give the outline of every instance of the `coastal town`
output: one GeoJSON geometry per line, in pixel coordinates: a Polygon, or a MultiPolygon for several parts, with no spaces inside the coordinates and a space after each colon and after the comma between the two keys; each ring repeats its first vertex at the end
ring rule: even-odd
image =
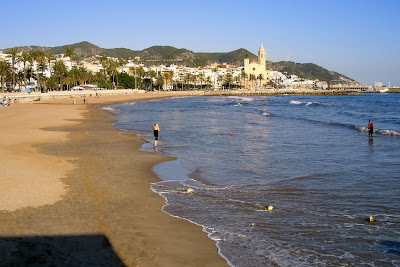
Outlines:
{"type": "Polygon", "coordinates": [[[142,89],[147,91],[158,90],[168,91],[193,90],[217,90],[238,89],[261,90],[275,89],[308,90],[354,90],[371,91],[375,88],[353,81],[346,80],[330,81],[325,81],[305,79],[293,74],[276,71],[266,66],[266,51],[261,43],[257,60],[247,58],[243,58],[243,65],[239,66],[226,63],[212,63],[205,66],[194,67],[172,64],[168,65],[155,65],[149,66],[143,63],[140,57],[125,59],[98,55],[87,57],[78,61],[72,59],[75,54],[73,48],[67,48],[63,54],[53,55],[50,51],[46,53],[40,50],[20,51],[16,48],[9,49],[6,53],[0,51],[1,92],[39,92],[46,93],[50,91],[71,91],[93,89],[142,89]]]}

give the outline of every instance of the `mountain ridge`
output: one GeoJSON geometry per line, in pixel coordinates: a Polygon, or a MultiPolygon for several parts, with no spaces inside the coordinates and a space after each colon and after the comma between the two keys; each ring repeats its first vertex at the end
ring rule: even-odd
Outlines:
{"type": "MultiPolygon", "coordinates": [[[[257,59],[257,56],[246,49],[242,48],[228,52],[196,52],[183,48],[177,48],[170,46],[155,45],[142,50],[133,50],[126,48],[102,48],[87,41],[66,45],[53,47],[37,46],[23,46],[17,47],[19,51],[40,50],[47,52],[51,52],[54,54],[63,54],[67,48],[72,48],[77,55],[72,58],[79,60],[96,55],[127,59],[131,58],[140,57],[140,62],[147,66],[152,65],[158,65],[162,64],[167,65],[173,64],[180,65],[185,65],[191,67],[197,67],[204,66],[211,63],[226,63],[241,66],[243,66],[243,59],[247,56],[250,60],[257,59]]],[[[353,79],[334,71],[330,71],[313,63],[298,63],[287,61],[275,62],[267,61],[267,67],[272,70],[276,70],[288,74],[294,74],[301,78],[308,79],[325,81],[338,80],[354,81],[353,79]]],[[[3,49],[5,52],[11,48],[3,49]]]]}

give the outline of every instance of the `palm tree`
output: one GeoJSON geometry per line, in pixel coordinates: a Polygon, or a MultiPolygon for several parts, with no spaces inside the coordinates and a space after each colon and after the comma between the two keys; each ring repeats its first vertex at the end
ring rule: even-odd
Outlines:
{"type": "Polygon", "coordinates": [[[119,66],[119,64],[118,62],[111,59],[110,58],[107,65],[108,69],[108,72],[111,74],[112,78],[112,89],[114,89],[115,85],[115,73],[116,73],[119,66]]]}
{"type": "Polygon", "coordinates": [[[33,80],[33,71],[34,73],[33,69],[35,58],[36,51],[34,50],[32,50],[27,53],[29,53],[28,57],[28,61],[30,64],[31,71],[31,75],[29,80],[30,82],[32,78],[33,80]]]}
{"type": "MultiPolygon", "coordinates": [[[[126,64],[126,60],[122,58],[119,58],[118,61],[118,67],[119,67],[123,68],[126,64]]],[[[116,78],[117,88],[118,90],[118,72],[116,78]]],[[[122,69],[121,74],[123,71],[122,69]]]]}
{"type": "Polygon", "coordinates": [[[46,82],[46,84],[47,88],[48,88],[53,91],[54,89],[58,87],[58,80],[57,82],[58,78],[54,75],[52,75],[46,82]]]}
{"type": "Polygon", "coordinates": [[[152,70],[150,70],[148,74],[151,79],[152,85],[152,89],[153,87],[153,80],[156,80],[154,79],[158,76],[157,75],[156,71],[152,70]]]}
{"type": "Polygon", "coordinates": [[[59,89],[62,90],[63,88],[63,78],[67,72],[67,69],[63,61],[61,60],[57,60],[54,65],[53,68],[54,74],[58,79],[59,85],[60,85],[59,89]]]}
{"type": "Polygon", "coordinates": [[[218,76],[217,79],[218,83],[223,85],[223,83],[225,79],[224,75],[225,77],[225,75],[222,74],[218,76]]]}
{"type": "Polygon", "coordinates": [[[159,89],[160,91],[161,89],[162,84],[163,86],[164,80],[164,79],[162,75],[159,75],[156,79],[156,84],[158,85],[159,89]]]}
{"type": "Polygon", "coordinates": [[[230,86],[232,82],[233,78],[232,73],[228,72],[225,76],[225,82],[228,86],[229,90],[230,88],[230,86]]]}
{"type": "Polygon", "coordinates": [[[11,68],[8,62],[2,61],[0,61],[0,68],[1,84],[1,92],[4,93],[4,80],[7,75],[11,72],[11,68]]]}
{"type": "Polygon", "coordinates": [[[164,88],[168,87],[168,82],[170,78],[170,73],[168,72],[166,72],[162,74],[164,82],[165,82],[165,86],[164,88]]]}
{"type": "Polygon", "coordinates": [[[198,77],[198,75],[196,74],[192,74],[192,80],[194,84],[194,89],[193,87],[194,91],[196,88],[198,77]]]}
{"type": "Polygon", "coordinates": [[[90,80],[92,75],[91,71],[87,70],[89,69],[83,68],[82,69],[78,69],[80,70],[79,81],[80,84],[85,84],[90,80]]]}
{"type": "Polygon", "coordinates": [[[199,74],[199,78],[201,83],[201,91],[203,88],[203,83],[205,80],[205,76],[204,72],[202,72],[199,74]]]}
{"type": "Polygon", "coordinates": [[[75,53],[73,48],[71,47],[67,47],[64,54],[64,57],[70,57],[70,58],[75,55],[77,54],[75,53]]]}
{"type": "Polygon", "coordinates": [[[189,73],[185,74],[184,79],[186,84],[188,85],[191,80],[191,75],[192,74],[189,73]]]}
{"type": "Polygon", "coordinates": [[[38,49],[35,53],[35,61],[37,62],[37,66],[38,76],[37,74],[38,80],[38,88],[40,92],[41,90],[41,79],[43,76],[43,74],[46,69],[46,65],[44,52],[39,50],[38,49]],[[40,71],[41,73],[38,72],[40,71]]]}
{"type": "Polygon", "coordinates": [[[51,61],[55,59],[54,58],[52,52],[51,53],[50,51],[46,53],[45,56],[46,59],[48,64],[48,70],[50,70],[50,77],[52,74],[51,61]]]}
{"type": "Polygon", "coordinates": [[[45,92],[47,91],[46,86],[46,79],[44,75],[44,73],[47,69],[47,65],[44,57],[39,57],[38,60],[38,69],[40,72],[40,74],[38,74],[39,79],[37,80],[40,81],[39,86],[39,91],[41,91],[42,85],[43,83],[43,87],[45,92]]]}
{"type": "Polygon", "coordinates": [[[23,62],[23,75],[24,85],[26,88],[26,65],[29,60],[29,53],[27,51],[23,51],[19,56],[19,60],[22,64],[23,62]]]}
{"type": "MultiPolygon", "coordinates": [[[[240,75],[241,79],[243,79],[245,82],[244,88],[245,86],[246,88],[246,81],[248,78],[248,74],[244,72],[246,71],[242,70],[240,75]]],[[[242,83],[240,81],[240,87],[242,87],[242,83]]]]}
{"type": "Polygon", "coordinates": [[[234,80],[237,88],[238,83],[239,85],[239,89],[241,86],[241,79],[240,74],[236,76],[234,76],[234,80]]]}
{"type": "Polygon", "coordinates": [[[94,78],[94,76],[93,71],[86,69],[85,70],[84,74],[85,78],[85,84],[88,83],[92,83],[92,82],[94,78]]]}
{"type": "Polygon", "coordinates": [[[70,68],[72,68],[72,56],[76,55],[76,53],[75,53],[73,48],[71,47],[67,47],[64,54],[64,57],[69,57],[70,59],[70,68]]]}
{"type": "Polygon", "coordinates": [[[15,48],[11,48],[8,52],[10,54],[9,57],[11,58],[12,64],[11,66],[12,70],[12,89],[15,90],[15,64],[18,63],[19,60],[17,55],[19,52],[18,48],[14,47],[15,48]]]}
{"type": "Polygon", "coordinates": [[[207,88],[209,88],[211,85],[211,81],[212,83],[211,79],[210,75],[209,77],[208,75],[206,79],[207,88]]]}
{"type": "Polygon", "coordinates": [[[105,78],[106,80],[106,71],[108,63],[108,60],[106,56],[104,55],[100,58],[100,62],[103,68],[104,79],[105,78]]]}
{"type": "Polygon", "coordinates": [[[264,80],[263,74],[259,74],[257,77],[260,81],[260,86],[259,87],[263,86],[262,85],[262,80],[264,80]]]}
{"type": "Polygon", "coordinates": [[[253,84],[252,82],[253,85],[253,89],[254,87],[254,82],[256,79],[256,78],[255,74],[250,74],[249,79],[249,81],[253,81],[253,84]]]}
{"type": "Polygon", "coordinates": [[[136,71],[138,76],[140,77],[139,86],[139,88],[143,88],[143,80],[146,75],[146,73],[142,67],[138,67],[136,71]]]}
{"type": "MultiPolygon", "coordinates": [[[[75,66],[68,72],[66,77],[70,78],[69,79],[69,84],[73,84],[71,85],[76,86],[78,84],[79,74],[79,69],[75,66]]],[[[68,88],[68,85],[66,82],[67,86],[68,88]]],[[[65,78],[64,82],[66,80],[65,78]]]]}
{"type": "Polygon", "coordinates": [[[35,78],[32,67],[30,66],[28,66],[26,71],[27,81],[30,81],[34,79],[35,78]]]}
{"type": "Polygon", "coordinates": [[[23,71],[19,71],[16,73],[15,80],[16,85],[18,85],[18,88],[21,88],[23,84],[24,78],[24,76],[23,71]]]}
{"type": "Polygon", "coordinates": [[[71,84],[73,85],[73,78],[69,75],[71,74],[67,74],[67,75],[63,77],[63,85],[64,83],[67,87],[67,90],[70,90],[71,86],[70,88],[71,84]]]}
{"type": "Polygon", "coordinates": [[[169,72],[170,80],[171,84],[172,82],[172,91],[174,88],[174,78],[173,80],[174,75],[174,71],[172,70],[171,70],[169,72]]]}

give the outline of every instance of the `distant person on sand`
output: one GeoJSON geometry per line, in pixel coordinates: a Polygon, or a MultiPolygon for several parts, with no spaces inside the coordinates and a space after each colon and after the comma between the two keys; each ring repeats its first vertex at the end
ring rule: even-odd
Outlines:
{"type": "Polygon", "coordinates": [[[369,120],[368,127],[369,132],[369,136],[372,136],[373,134],[373,127],[374,127],[372,122],[369,120]]]}
{"type": "Polygon", "coordinates": [[[86,104],[86,98],[84,98],[83,101],[84,104],[86,104]]]}
{"type": "Polygon", "coordinates": [[[155,140],[154,146],[156,147],[157,146],[158,138],[158,133],[160,130],[158,123],[155,123],[153,126],[153,128],[155,140]]]}

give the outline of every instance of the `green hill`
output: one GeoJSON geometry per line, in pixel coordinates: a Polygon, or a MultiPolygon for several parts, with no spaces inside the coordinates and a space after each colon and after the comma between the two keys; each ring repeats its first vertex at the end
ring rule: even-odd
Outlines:
{"type": "MultiPolygon", "coordinates": [[[[140,62],[148,66],[161,64],[168,65],[173,64],[191,66],[189,67],[204,66],[211,63],[225,63],[243,66],[243,59],[247,57],[251,60],[258,59],[256,55],[242,48],[229,52],[212,53],[202,52],[197,53],[183,48],[179,49],[171,46],[154,46],[141,50],[134,50],[123,48],[119,48],[107,49],[99,47],[89,42],[86,41],[73,44],[55,47],[48,47],[32,46],[18,47],[20,51],[41,50],[46,52],[50,51],[54,54],[63,54],[67,48],[72,48],[77,55],[72,58],[79,60],[96,55],[127,59],[131,58],[140,57],[140,62]]],[[[295,74],[301,78],[310,79],[318,79],[322,81],[341,80],[348,80],[352,81],[352,79],[333,71],[330,71],[312,63],[297,63],[280,61],[282,62],[266,62],[269,69],[278,71],[289,74],[295,74]]],[[[3,51],[7,53],[8,48],[3,51]]]]}
{"type": "Polygon", "coordinates": [[[298,63],[287,61],[282,61],[280,62],[267,62],[267,67],[273,70],[282,72],[283,73],[292,74],[296,75],[301,78],[313,80],[317,79],[321,81],[343,80],[354,81],[350,78],[336,72],[328,70],[315,64],[311,63],[298,63]]]}

